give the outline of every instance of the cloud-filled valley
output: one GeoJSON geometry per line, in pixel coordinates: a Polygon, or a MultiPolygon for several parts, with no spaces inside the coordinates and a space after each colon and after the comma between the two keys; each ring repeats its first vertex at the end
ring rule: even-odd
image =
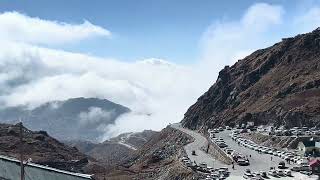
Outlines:
{"type": "MultiPolygon", "coordinates": [[[[279,28],[287,28],[292,29],[286,33],[277,35],[281,37],[303,32],[307,30],[299,28],[301,23],[308,23],[309,31],[320,25],[318,21],[310,20],[310,15],[320,17],[320,7],[314,7],[285,23],[281,20],[286,17],[286,9],[280,6],[261,3],[252,5],[238,21],[219,20],[208,26],[199,41],[202,50],[198,60],[191,64],[176,64],[166,60],[151,57],[147,59],[141,59],[134,62],[127,62],[116,59],[107,58],[50,48],[51,45],[82,41],[84,43],[85,39],[95,37],[109,37],[113,33],[108,30],[86,21],[82,24],[69,24],[61,22],[50,21],[24,15],[17,12],[7,12],[0,15],[0,103],[2,107],[26,105],[31,109],[49,101],[62,100],[78,97],[94,97],[107,99],[130,108],[132,112],[123,115],[112,125],[98,127],[104,131],[104,137],[108,138],[123,132],[134,131],[140,131],[144,129],[150,129],[159,130],[170,123],[179,121],[183,118],[183,114],[191,104],[213,84],[217,76],[218,71],[226,65],[231,65],[239,59],[244,57],[256,49],[264,47],[281,40],[269,35],[279,28]],[[41,45],[49,45],[45,47],[41,45]]],[[[87,125],[92,121],[101,121],[103,117],[107,118],[112,112],[103,112],[98,109],[91,109],[90,113],[79,115],[79,121],[87,125]]]]}

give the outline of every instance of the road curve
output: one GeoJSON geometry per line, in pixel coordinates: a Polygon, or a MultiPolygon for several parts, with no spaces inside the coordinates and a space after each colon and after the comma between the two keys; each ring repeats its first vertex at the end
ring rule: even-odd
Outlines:
{"type": "Polygon", "coordinates": [[[188,156],[192,162],[196,162],[198,164],[205,162],[208,166],[216,168],[217,167],[221,167],[226,166],[221,162],[215,159],[209,154],[208,154],[201,150],[202,147],[207,147],[208,143],[207,139],[199,133],[196,132],[189,129],[183,128],[180,123],[176,123],[171,125],[172,128],[179,130],[193,137],[194,139],[195,140],[191,143],[187,144],[184,148],[188,156]],[[192,153],[193,149],[196,153],[196,155],[192,155],[192,153]]]}

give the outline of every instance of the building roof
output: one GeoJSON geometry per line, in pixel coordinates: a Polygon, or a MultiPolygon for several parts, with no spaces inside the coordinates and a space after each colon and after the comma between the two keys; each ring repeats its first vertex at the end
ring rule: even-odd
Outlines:
{"type": "Polygon", "coordinates": [[[309,162],[310,167],[316,167],[320,166],[320,160],[316,159],[309,162]]]}
{"type": "Polygon", "coordinates": [[[305,140],[306,141],[301,141],[305,147],[315,147],[315,141],[305,140]]]}
{"type": "MultiPolygon", "coordinates": [[[[31,179],[35,179],[37,178],[32,178],[33,174],[35,177],[39,174],[46,174],[46,176],[50,175],[50,173],[52,177],[54,180],[54,176],[61,177],[71,177],[69,178],[64,178],[67,179],[79,179],[83,180],[87,179],[89,180],[93,179],[92,175],[77,173],[61,170],[54,168],[33,163],[29,163],[25,165],[25,169],[26,173],[28,173],[31,179]]],[[[20,168],[20,161],[14,158],[9,157],[0,155],[0,166],[7,169],[3,172],[1,172],[0,173],[0,178],[5,178],[7,177],[2,177],[7,175],[8,174],[3,173],[7,170],[9,175],[15,174],[19,174],[13,172],[19,172],[20,168]]],[[[46,177],[46,179],[50,179],[48,176],[48,178],[46,177]]]]}

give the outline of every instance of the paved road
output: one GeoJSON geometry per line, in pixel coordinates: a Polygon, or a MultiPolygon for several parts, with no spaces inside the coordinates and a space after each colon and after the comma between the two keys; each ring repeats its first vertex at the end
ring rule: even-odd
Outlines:
{"type": "MultiPolygon", "coordinates": [[[[267,171],[272,167],[277,167],[279,163],[280,162],[284,160],[279,157],[275,156],[268,155],[270,154],[261,154],[256,151],[253,150],[240,145],[228,135],[232,132],[230,131],[224,131],[219,133],[218,134],[217,132],[216,137],[220,137],[224,139],[229,148],[233,149],[237,152],[247,156],[250,162],[250,166],[238,166],[234,167],[239,171],[234,172],[237,173],[240,171],[242,175],[245,170],[246,169],[250,169],[255,172],[260,171],[267,171]],[[272,161],[271,162],[271,158],[272,156],[272,161]],[[251,154],[251,159],[250,157],[251,154]]],[[[285,164],[289,167],[291,165],[285,164]]]]}
{"type": "MultiPolygon", "coordinates": [[[[267,173],[271,166],[272,167],[277,167],[279,163],[280,162],[284,160],[279,157],[266,154],[261,154],[254,150],[245,147],[240,145],[228,135],[232,132],[230,131],[224,131],[216,134],[216,137],[220,137],[224,139],[224,140],[230,149],[231,148],[240,153],[248,157],[250,164],[249,166],[240,166],[236,165],[234,170],[230,170],[232,175],[238,177],[242,176],[245,170],[245,169],[249,169],[253,172],[266,171],[267,173]],[[251,159],[250,157],[251,154],[251,159]],[[272,161],[271,159],[272,156],[272,161]]],[[[272,177],[269,179],[293,180],[291,179],[300,180],[313,180],[318,178],[309,177],[301,174],[302,173],[297,173],[293,172],[294,177],[286,177],[276,178],[272,177]]],[[[294,166],[291,164],[286,164],[286,166],[290,167],[294,166]]],[[[234,180],[237,178],[231,177],[229,178],[234,180]]]]}
{"type": "MultiPolygon", "coordinates": [[[[239,145],[234,141],[231,138],[228,134],[232,132],[228,131],[224,131],[217,134],[216,136],[224,139],[226,143],[231,148],[244,155],[251,155],[250,162],[250,166],[235,166],[235,170],[232,170],[230,164],[229,166],[215,159],[210,155],[201,150],[201,147],[206,147],[208,143],[207,139],[201,134],[196,132],[189,129],[183,128],[180,123],[172,124],[171,127],[179,130],[191,136],[195,139],[194,142],[187,144],[184,148],[188,156],[192,162],[194,161],[198,164],[204,161],[209,166],[216,168],[223,167],[228,167],[232,174],[226,179],[233,180],[238,180],[245,179],[242,177],[245,169],[250,169],[254,172],[259,171],[268,171],[271,166],[277,166],[282,159],[278,157],[273,156],[273,160],[271,161],[270,155],[264,154],[260,154],[255,151],[245,147],[239,145]],[[197,155],[195,156],[191,155],[193,150],[195,150],[197,155]]],[[[270,180],[274,179],[289,180],[295,179],[296,180],[314,180],[318,178],[309,178],[306,176],[299,173],[294,173],[294,177],[284,177],[278,178],[270,177],[270,180]]]]}
{"type": "Polygon", "coordinates": [[[183,128],[182,128],[180,123],[175,123],[177,124],[172,124],[171,127],[179,130],[193,137],[194,138],[194,142],[187,144],[184,148],[188,156],[193,163],[194,161],[198,164],[205,162],[208,166],[216,168],[219,167],[227,167],[223,163],[217,160],[216,160],[210,155],[201,150],[201,147],[207,147],[208,143],[207,139],[199,133],[196,132],[189,129],[183,128]],[[196,156],[192,155],[192,151],[195,150],[196,154],[196,156]]]}

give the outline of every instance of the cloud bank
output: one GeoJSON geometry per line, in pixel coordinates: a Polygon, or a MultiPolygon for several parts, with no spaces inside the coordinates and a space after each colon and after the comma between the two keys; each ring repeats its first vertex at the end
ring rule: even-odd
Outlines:
{"type": "Polygon", "coordinates": [[[92,37],[103,36],[109,37],[111,35],[110,31],[98,26],[92,24],[88,21],[85,21],[81,24],[73,24],[63,23],[55,21],[44,20],[39,18],[31,17],[21,14],[17,12],[7,12],[0,14],[0,38],[3,39],[13,40],[26,43],[39,44],[60,44],[80,41],[81,40],[92,37]]]}
{"type": "Polygon", "coordinates": [[[79,118],[80,126],[84,128],[88,128],[91,129],[97,127],[99,131],[100,127],[104,128],[107,124],[109,124],[112,119],[112,118],[114,115],[114,111],[105,111],[98,107],[90,107],[88,112],[82,112],[79,114],[79,118]]]}
{"type": "MultiPolygon", "coordinates": [[[[15,12],[11,13],[4,13],[0,15],[0,34],[7,33],[6,39],[0,35],[0,105],[5,106],[27,105],[32,108],[49,101],[66,99],[76,97],[93,97],[104,98],[129,107],[133,112],[121,116],[114,125],[100,127],[101,130],[105,131],[104,138],[108,138],[117,134],[130,131],[140,131],[144,129],[150,129],[159,130],[170,123],[180,121],[188,107],[194,103],[198,97],[208,89],[215,81],[219,70],[226,65],[230,65],[249,54],[254,50],[268,46],[280,40],[280,38],[315,29],[320,22],[315,20],[320,19],[319,7],[313,7],[300,15],[293,18],[288,18],[284,7],[263,3],[258,3],[249,7],[242,17],[236,20],[217,20],[206,29],[200,39],[200,44],[202,51],[198,61],[191,65],[181,65],[172,63],[165,60],[153,58],[139,60],[132,63],[123,62],[115,59],[109,59],[41,47],[40,44],[53,44],[83,40],[92,36],[110,36],[110,32],[100,27],[87,23],[76,25],[50,21],[29,17],[15,12]],[[33,23],[39,23],[43,25],[32,27],[33,23]],[[35,36],[42,33],[45,35],[39,37],[35,36]],[[12,32],[8,31],[13,28],[17,30],[12,32]]],[[[101,112],[94,108],[91,113],[83,115],[80,119],[85,123],[100,121],[100,117],[107,117],[109,112],[101,112]]]]}
{"type": "Polygon", "coordinates": [[[34,108],[46,102],[56,100],[63,100],[75,97],[93,97],[104,98],[129,107],[133,112],[122,117],[117,122],[115,126],[105,127],[100,127],[106,130],[105,138],[127,131],[136,131],[146,129],[154,129],[159,130],[165,126],[170,122],[176,122],[181,120],[183,113],[205,88],[199,88],[202,82],[193,82],[195,73],[192,68],[171,63],[164,60],[152,58],[131,63],[126,63],[111,59],[107,59],[90,56],[82,54],[73,53],[11,42],[1,47],[0,68],[10,70],[1,72],[0,77],[4,77],[0,81],[1,86],[6,88],[1,91],[0,101],[3,106],[15,106],[23,104],[27,104],[30,108],[34,108]]]}

